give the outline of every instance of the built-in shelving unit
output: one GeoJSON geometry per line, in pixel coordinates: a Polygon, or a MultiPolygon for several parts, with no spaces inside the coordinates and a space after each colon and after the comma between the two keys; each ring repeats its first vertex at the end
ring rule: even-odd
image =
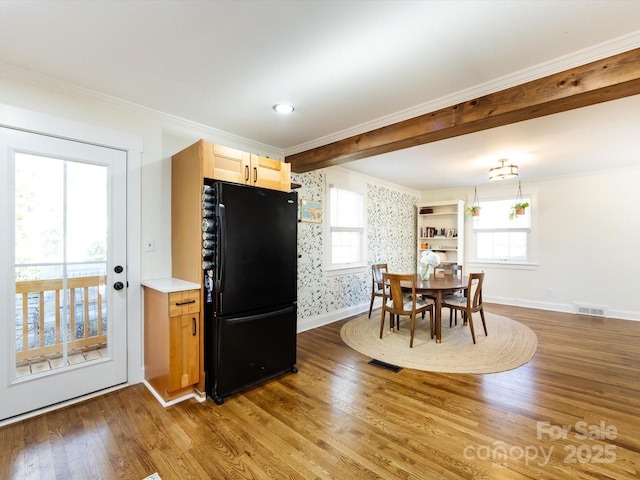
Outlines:
{"type": "Polygon", "coordinates": [[[464,257],[464,201],[460,200],[421,203],[416,206],[417,212],[417,262],[419,262],[423,250],[431,250],[438,253],[441,258],[441,262],[452,263],[463,265],[464,257]]]}

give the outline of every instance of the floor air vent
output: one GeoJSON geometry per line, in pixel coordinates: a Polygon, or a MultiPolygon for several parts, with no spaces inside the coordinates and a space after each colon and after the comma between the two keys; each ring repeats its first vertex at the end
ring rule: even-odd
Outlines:
{"type": "Polygon", "coordinates": [[[403,369],[401,367],[378,360],[374,359],[370,361],[369,360],[368,364],[380,367],[393,372],[396,373],[403,369]]]}
{"type": "Polygon", "coordinates": [[[606,317],[606,307],[597,305],[575,304],[576,312],[574,313],[592,316],[606,317]]]}

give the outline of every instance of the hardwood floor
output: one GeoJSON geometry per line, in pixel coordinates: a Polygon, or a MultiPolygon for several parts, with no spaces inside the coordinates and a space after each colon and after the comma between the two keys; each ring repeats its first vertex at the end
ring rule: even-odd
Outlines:
{"type": "Polygon", "coordinates": [[[191,400],[163,409],[143,385],[136,385],[0,429],[0,477],[12,479],[141,479],[157,471],[162,479],[472,479],[481,478],[512,479],[636,479],[640,477],[640,323],[488,304],[487,311],[511,317],[531,327],[538,334],[538,351],[530,363],[509,372],[485,375],[438,374],[402,369],[398,374],[366,364],[370,359],[345,346],[339,336],[342,321],[298,335],[298,374],[287,375],[217,405],[191,400]]]}

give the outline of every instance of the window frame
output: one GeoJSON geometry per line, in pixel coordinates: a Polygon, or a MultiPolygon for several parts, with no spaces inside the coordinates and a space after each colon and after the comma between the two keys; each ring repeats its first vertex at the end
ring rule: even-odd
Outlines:
{"type": "MultiPolygon", "coordinates": [[[[531,223],[529,227],[500,228],[484,229],[475,229],[473,223],[473,218],[469,219],[469,230],[467,250],[468,252],[468,264],[476,266],[503,266],[507,268],[535,268],[538,264],[538,231],[537,227],[538,223],[537,217],[538,209],[537,189],[533,188],[528,188],[526,194],[522,195],[530,202],[529,211],[531,223]],[[478,233],[488,233],[489,232],[525,232],[527,236],[526,256],[526,260],[507,259],[494,259],[478,258],[478,233]]],[[[480,204],[488,202],[510,200],[516,201],[516,195],[502,194],[497,194],[480,199],[480,204]]],[[[473,201],[469,199],[469,206],[473,201]]]]}
{"type": "Polygon", "coordinates": [[[325,199],[326,204],[324,228],[325,245],[324,254],[324,270],[327,275],[339,275],[364,272],[367,266],[367,232],[368,228],[367,209],[367,185],[365,181],[348,172],[335,170],[336,171],[327,171],[325,177],[325,199]],[[330,188],[336,188],[356,193],[362,196],[362,217],[363,223],[362,227],[332,227],[331,211],[332,211],[330,188]],[[361,232],[360,253],[360,261],[351,263],[332,263],[332,233],[335,231],[354,231],[361,232]]]}

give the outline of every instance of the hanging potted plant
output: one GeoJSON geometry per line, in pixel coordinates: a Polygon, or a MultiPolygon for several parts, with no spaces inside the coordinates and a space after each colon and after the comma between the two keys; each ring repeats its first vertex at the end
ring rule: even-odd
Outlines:
{"type": "Polygon", "coordinates": [[[510,212],[509,217],[512,221],[514,219],[519,215],[524,215],[525,213],[525,209],[530,206],[528,202],[518,202],[520,203],[515,203],[511,208],[510,212]]]}
{"type": "Polygon", "coordinates": [[[464,209],[468,217],[476,217],[481,214],[480,213],[480,203],[478,200],[478,189],[475,187],[473,187],[473,205],[464,209]]]}
{"type": "Polygon", "coordinates": [[[478,205],[474,205],[470,207],[468,207],[466,208],[466,212],[468,216],[476,217],[479,216],[480,210],[481,207],[478,205]]]}
{"type": "Polygon", "coordinates": [[[477,193],[477,189],[478,188],[474,187],[474,201],[472,205],[472,206],[466,208],[465,211],[467,215],[468,216],[475,217],[479,216],[481,207],[480,207],[478,198],[477,193]]]}
{"type": "Polygon", "coordinates": [[[516,203],[511,207],[509,215],[509,219],[513,220],[519,215],[525,215],[525,209],[529,206],[529,202],[525,201],[522,196],[520,181],[519,183],[518,191],[516,199],[516,203]]]}

